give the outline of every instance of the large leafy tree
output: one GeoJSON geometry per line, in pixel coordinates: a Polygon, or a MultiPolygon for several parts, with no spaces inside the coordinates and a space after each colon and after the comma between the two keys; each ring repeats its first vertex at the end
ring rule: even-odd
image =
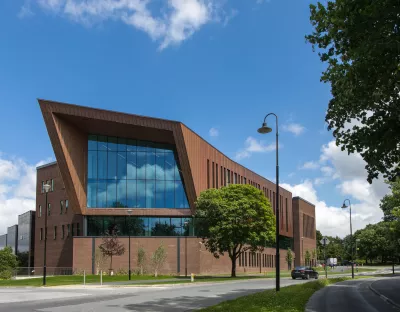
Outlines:
{"type": "Polygon", "coordinates": [[[400,11],[400,2],[392,0],[337,0],[328,2],[324,5],[319,2],[315,5],[310,5],[311,15],[310,20],[315,30],[305,38],[314,46],[320,49],[319,55],[322,62],[327,63],[327,69],[322,73],[321,81],[331,84],[332,99],[330,100],[326,118],[329,130],[333,129],[333,133],[337,144],[350,153],[359,152],[367,164],[368,178],[369,183],[381,173],[390,180],[400,174],[400,27],[399,19],[400,11]]]}
{"type": "Polygon", "coordinates": [[[242,253],[249,250],[253,252],[262,251],[265,246],[274,242],[275,238],[275,218],[270,203],[261,191],[250,185],[246,185],[232,184],[227,187],[223,187],[219,189],[209,189],[202,192],[199,197],[196,203],[196,227],[198,231],[198,235],[203,238],[204,245],[216,258],[227,253],[232,263],[231,274],[232,278],[236,276],[236,261],[242,253]]]}
{"type": "Polygon", "coordinates": [[[385,195],[383,199],[381,201],[380,207],[382,210],[384,214],[384,220],[387,221],[394,221],[397,219],[394,215],[393,213],[395,209],[400,209],[400,178],[398,178],[393,182],[389,182],[389,185],[391,190],[391,194],[385,195]]]}
{"type": "Polygon", "coordinates": [[[11,278],[12,274],[12,270],[16,268],[18,266],[18,262],[17,258],[13,253],[12,248],[8,246],[0,250],[0,279],[7,279],[11,278]]]}

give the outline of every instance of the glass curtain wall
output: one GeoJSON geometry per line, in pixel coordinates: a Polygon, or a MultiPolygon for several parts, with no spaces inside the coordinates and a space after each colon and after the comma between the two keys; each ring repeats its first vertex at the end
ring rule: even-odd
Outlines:
{"type": "Polygon", "coordinates": [[[176,153],[173,146],[143,141],[96,135],[89,135],[88,142],[88,172],[87,195],[87,208],[189,208],[182,177],[177,160],[176,153]]]}

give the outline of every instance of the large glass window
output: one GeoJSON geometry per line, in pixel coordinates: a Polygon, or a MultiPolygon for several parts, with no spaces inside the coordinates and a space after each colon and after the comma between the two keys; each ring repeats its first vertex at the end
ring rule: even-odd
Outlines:
{"type": "Polygon", "coordinates": [[[131,140],[122,138],[92,135],[88,136],[87,208],[189,208],[189,207],[181,172],[173,146],[143,141],[131,140]]]}
{"type": "Polygon", "coordinates": [[[87,236],[102,236],[111,231],[116,230],[119,236],[129,236],[127,235],[136,236],[192,236],[195,234],[194,227],[194,223],[192,218],[173,217],[149,217],[127,216],[87,216],[88,231],[87,236]]]}

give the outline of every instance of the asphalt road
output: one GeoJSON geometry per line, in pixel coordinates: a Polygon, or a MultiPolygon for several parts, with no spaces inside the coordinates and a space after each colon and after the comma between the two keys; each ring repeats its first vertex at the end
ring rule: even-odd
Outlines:
{"type": "Polygon", "coordinates": [[[353,280],[334,284],[315,293],[310,299],[306,308],[306,312],[355,312],[359,311],[366,312],[391,312],[400,311],[400,309],[389,303],[373,291],[372,292],[371,286],[378,292],[382,292],[384,296],[392,298],[398,301],[398,299],[400,292],[400,278],[390,278],[375,279],[365,279],[353,280]]]}
{"type": "MultiPolygon", "coordinates": [[[[172,285],[160,287],[85,287],[81,286],[40,288],[0,288],[0,312],[24,312],[28,311],[55,312],[61,312],[66,311],[71,312],[140,311],[153,312],[162,311],[169,312],[189,311],[216,304],[220,302],[275,287],[275,279],[254,279],[249,281],[238,281],[226,283],[206,283],[179,285],[172,285]]],[[[307,282],[302,280],[282,279],[280,284],[284,286],[307,282]]]]}

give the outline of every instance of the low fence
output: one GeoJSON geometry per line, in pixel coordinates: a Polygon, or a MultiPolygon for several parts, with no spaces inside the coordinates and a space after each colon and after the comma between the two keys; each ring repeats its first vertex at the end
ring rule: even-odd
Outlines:
{"type": "MultiPolygon", "coordinates": [[[[13,270],[12,274],[13,278],[18,279],[26,278],[41,277],[43,276],[43,267],[18,267],[13,270]]],[[[74,272],[72,267],[47,267],[46,270],[46,275],[49,276],[66,276],[75,274],[77,272],[74,272]]]]}

